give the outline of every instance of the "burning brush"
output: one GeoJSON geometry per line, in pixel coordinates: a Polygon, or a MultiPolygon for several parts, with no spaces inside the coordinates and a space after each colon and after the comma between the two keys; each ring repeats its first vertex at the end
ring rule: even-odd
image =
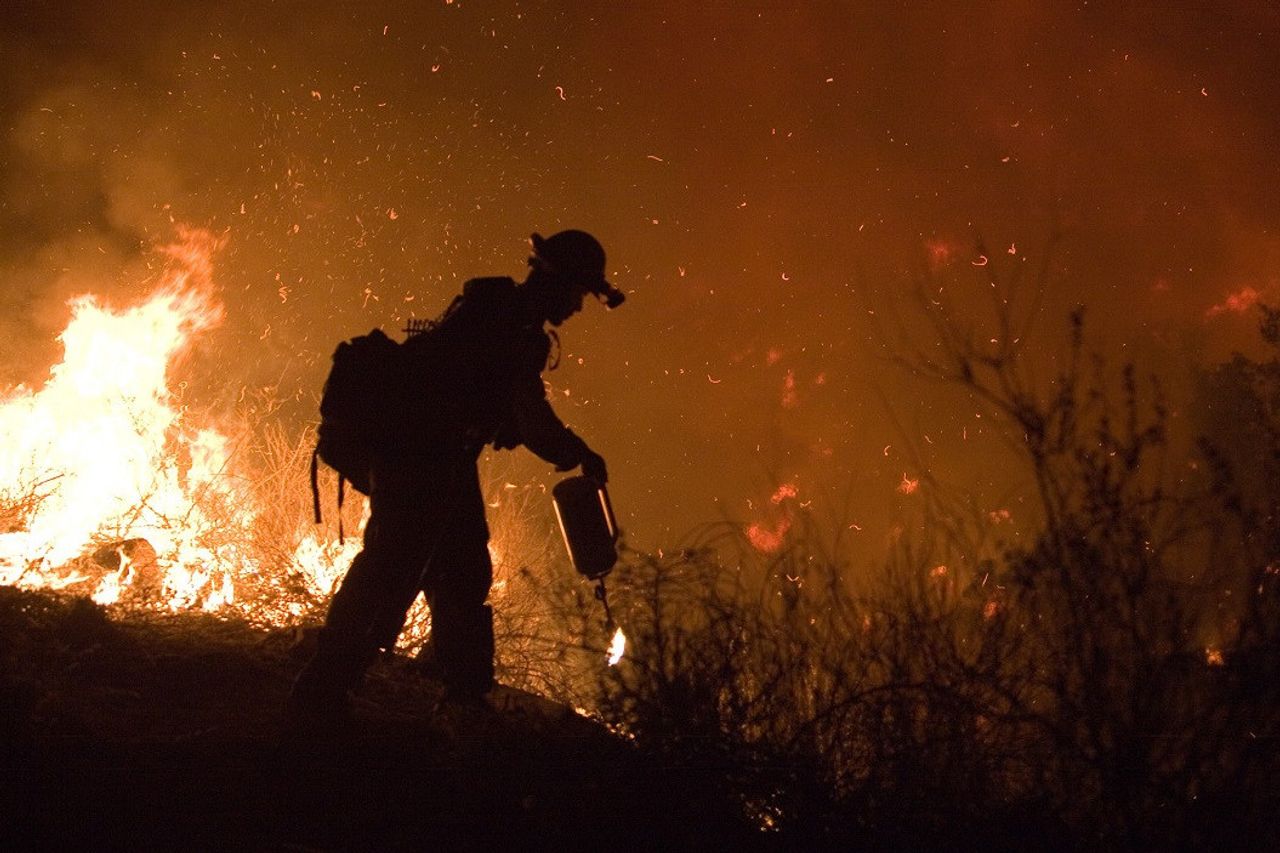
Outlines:
{"type": "MultiPolygon", "coordinates": [[[[58,337],[65,353],[39,387],[0,388],[0,584],[63,590],[127,608],[236,612],[277,624],[290,622],[330,589],[353,553],[308,534],[280,544],[288,568],[272,578],[257,543],[274,510],[249,486],[258,479],[232,452],[238,442],[198,417],[182,398],[183,378],[176,370],[180,355],[191,350],[199,336],[218,326],[226,314],[212,279],[212,255],[225,240],[202,230],[180,229],[178,243],[158,249],[163,264],[145,296],[132,304],[114,306],[87,294],[70,301],[70,321],[58,337]]],[[[276,528],[302,529],[287,518],[276,528]]]]}

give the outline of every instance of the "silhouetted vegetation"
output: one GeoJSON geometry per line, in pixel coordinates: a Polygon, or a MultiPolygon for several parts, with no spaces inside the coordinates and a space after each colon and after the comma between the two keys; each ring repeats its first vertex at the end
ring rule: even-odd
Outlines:
{"type": "MultiPolygon", "coordinates": [[[[619,570],[616,600],[634,652],[599,683],[599,713],[647,748],[697,771],[714,772],[758,826],[798,839],[953,845],[960,832],[1000,845],[1034,831],[1037,846],[1177,847],[1275,843],[1276,740],[1280,735],[1280,551],[1276,521],[1280,497],[1280,462],[1280,361],[1254,362],[1240,357],[1211,377],[1234,411],[1246,412],[1251,445],[1223,445],[1207,434],[1189,459],[1171,458],[1168,416],[1158,385],[1127,364],[1115,376],[1086,352],[1083,312],[1072,315],[1069,349],[1047,390],[1027,381],[1014,345],[983,346],[949,326],[941,348],[913,367],[968,392],[996,415],[1035,488],[1035,534],[998,545],[994,521],[935,498],[916,529],[902,537],[878,583],[854,594],[846,561],[817,528],[794,530],[784,551],[765,559],[730,527],[712,529],[690,548],[665,556],[631,554],[619,570]]],[[[1266,311],[1263,337],[1280,352],[1276,312],[1266,311]]]]}

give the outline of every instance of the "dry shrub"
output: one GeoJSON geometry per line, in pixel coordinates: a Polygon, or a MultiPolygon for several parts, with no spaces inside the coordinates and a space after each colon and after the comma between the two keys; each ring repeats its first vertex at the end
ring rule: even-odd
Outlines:
{"type": "MultiPolygon", "coordinates": [[[[596,708],[619,729],[670,761],[715,775],[757,824],[796,839],[952,846],[960,831],[1010,845],[1034,831],[1051,847],[1258,845],[1275,841],[1274,743],[1280,734],[1280,552],[1273,534],[1280,498],[1275,482],[1246,496],[1226,455],[1205,444],[1194,476],[1177,479],[1161,461],[1169,451],[1167,416],[1157,387],[1144,387],[1131,365],[1114,382],[1100,360],[1083,358],[1083,317],[1072,318],[1071,347],[1048,395],[1024,380],[1015,350],[983,349],[959,334],[917,368],[965,389],[999,413],[1038,499],[1039,528],[1019,543],[1001,545],[988,520],[958,500],[935,499],[894,550],[876,585],[852,593],[847,561],[822,546],[822,530],[795,526],[786,549],[771,557],[756,552],[735,528],[710,528],[689,547],[665,556],[630,554],[617,573],[617,610],[632,642],[628,658],[614,670],[598,670],[596,708]]],[[[1280,422],[1272,422],[1262,453],[1280,459],[1280,422]]],[[[1273,372],[1258,394],[1280,394],[1279,368],[1273,372]]]]}
{"type": "Polygon", "coordinates": [[[25,530],[30,520],[39,510],[40,506],[57,484],[58,475],[39,477],[28,477],[22,482],[11,485],[0,491],[0,534],[25,530]]]}

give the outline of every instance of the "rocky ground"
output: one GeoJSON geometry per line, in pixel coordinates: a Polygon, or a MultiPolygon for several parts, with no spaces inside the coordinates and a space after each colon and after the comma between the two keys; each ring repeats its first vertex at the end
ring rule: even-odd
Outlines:
{"type": "Polygon", "coordinates": [[[349,721],[303,727],[288,721],[283,711],[288,688],[301,663],[296,632],[265,630],[204,615],[125,615],[111,613],[83,598],[0,587],[0,798],[7,849],[197,848],[302,850],[569,846],[605,849],[676,849],[743,844],[749,838],[732,808],[702,793],[711,789],[707,770],[655,765],[599,724],[537,697],[504,688],[496,692],[494,709],[461,708],[442,703],[439,686],[417,676],[403,660],[382,661],[375,669],[349,721]]]}

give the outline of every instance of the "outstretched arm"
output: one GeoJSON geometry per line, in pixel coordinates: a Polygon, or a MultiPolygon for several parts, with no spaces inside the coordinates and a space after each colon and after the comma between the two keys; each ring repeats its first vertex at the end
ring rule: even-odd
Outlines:
{"type": "Polygon", "coordinates": [[[533,383],[528,383],[518,391],[513,402],[514,418],[523,444],[540,457],[556,466],[558,471],[566,471],[581,465],[583,474],[602,484],[607,482],[607,471],[604,459],[588,447],[586,443],[562,422],[555,413],[546,397],[539,377],[534,390],[533,383]]]}

